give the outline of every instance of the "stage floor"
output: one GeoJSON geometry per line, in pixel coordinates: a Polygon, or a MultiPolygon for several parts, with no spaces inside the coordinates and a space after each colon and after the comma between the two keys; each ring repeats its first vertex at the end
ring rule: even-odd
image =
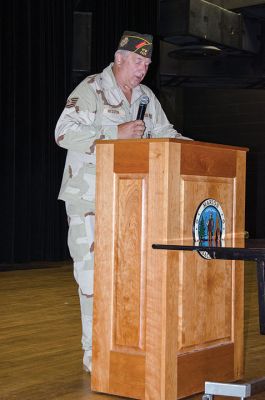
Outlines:
{"type": "MultiPolygon", "coordinates": [[[[122,399],[119,397],[90,393],[90,375],[82,371],[82,353],[80,341],[81,327],[77,289],[72,274],[72,266],[68,263],[41,263],[23,267],[3,268],[0,277],[0,400],[81,400],[122,399]]],[[[246,266],[245,281],[245,380],[265,376],[265,336],[259,336],[257,297],[256,274],[255,263],[247,262],[246,266]]],[[[251,397],[251,399],[265,399],[265,393],[251,397]]],[[[194,400],[201,399],[201,394],[189,398],[194,400]]],[[[218,397],[224,400],[229,397],[218,397]]]]}

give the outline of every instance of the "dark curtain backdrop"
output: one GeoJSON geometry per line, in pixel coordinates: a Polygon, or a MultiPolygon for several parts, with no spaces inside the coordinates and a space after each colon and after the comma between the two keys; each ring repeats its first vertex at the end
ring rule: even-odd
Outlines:
{"type": "MultiPolygon", "coordinates": [[[[67,236],[67,225],[63,202],[57,201],[66,152],[54,143],[54,127],[69,94],[73,87],[74,77],[72,71],[73,11],[92,11],[92,44],[91,73],[99,72],[111,62],[121,35],[124,30],[130,30],[155,34],[155,43],[151,66],[145,82],[157,92],[157,71],[159,50],[157,36],[157,27],[159,0],[10,0],[0,4],[0,82],[1,86],[0,107],[1,147],[1,177],[0,208],[1,212],[0,263],[9,263],[51,260],[63,260],[69,258],[66,240],[67,236]]],[[[250,164],[261,171],[258,176],[251,175],[252,168],[248,168],[248,180],[253,183],[247,187],[247,197],[253,208],[262,207],[262,195],[253,191],[255,182],[260,184],[261,189],[264,178],[263,157],[258,160],[249,159],[250,164]]],[[[257,218],[248,218],[248,229],[258,237],[263,235],[262,215],[258,213],[257,218]]]]}
{"type": "Polygon", "coordinates": [[[68,256],[65,240],[66,232],[66,223],[63,208],[56,199],[65,156],[64,152],[54,145],[54,126],[64,105],[66,96],[71,85],[72,13],[72,0],[10,0],[1,3],[1,68],[0,72],[1,86],[1,194],[0,198],[1,212],[1,240],[0,263],[26,262],[37,260],[58,260],[68,256]]]}
{"type": "MultiPolygon", "coordinates": [[[[11,0],[1,3],[0,39],[1,121],[1,189],[0,204],[1,214],[0,263],[29,262],[39,260],[62,260],[69,257],[66,240],[67,232],[64,203],[57,201],[66,152],[54,144],[54,127],[73,85],[73,77],[71,71],[73,24],[73,11],[89,11],[93,12],[92,29],[92,73],[101,71],[113,58],[121,33],[125,30],[135,30],[141,32],[156,33],[158,0],[34,0],[11,0]]],[[[152,65],[146,82],[155,90],[156,80],[158,46],[156,47],[152,65]]]]}

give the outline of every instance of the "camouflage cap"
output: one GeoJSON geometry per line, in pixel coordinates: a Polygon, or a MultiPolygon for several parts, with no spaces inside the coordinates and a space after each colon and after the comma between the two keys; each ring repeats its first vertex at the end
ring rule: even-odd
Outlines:
{"type": "Polygon", "coordinates": [[[149,58],[151,58],[152,52],[152,44],[153,36],[148,34],[141,34],[136,32],[126,31],[125,31],[122,36],[118,46],[118,50],[125,50],[133,52],[139,54],[144,57],[149,58]]]}

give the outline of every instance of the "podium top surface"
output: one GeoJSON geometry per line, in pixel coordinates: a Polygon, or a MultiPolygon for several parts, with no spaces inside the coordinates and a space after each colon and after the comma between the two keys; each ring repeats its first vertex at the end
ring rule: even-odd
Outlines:
{"type": "Polygon", "coordinates": [[[247,152],[249,149],[245,147],[221,144],[190,140],[183,139],[167,138],[152,138],[148,139],[142,138],[144,139],[125,139],[103,140],[96,140],[96,144],[98,145],[105,144],[113,144],[124,143],[126,140],[126,143],[137,143],[141,144],[145,143],[163,142],[168,143],[166,142],[178,143],[182,145],[194,146],[211,147],[229,149],[234,150],[238,150],[247,152]]]}

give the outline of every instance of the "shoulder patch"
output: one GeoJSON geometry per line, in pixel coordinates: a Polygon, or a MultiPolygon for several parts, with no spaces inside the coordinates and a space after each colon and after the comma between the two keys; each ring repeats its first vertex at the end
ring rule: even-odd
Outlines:
{"type": "Polygon", "coordinates": [[[80,109],[77,107],[76,106],[76,104],[79,98],[77,97],[73,97],[68,99],[65,107],[68,108],[70,108],[75,107],[76,109],[78,108],[78,110],[75,111],[77,111],[80,109]]]}

